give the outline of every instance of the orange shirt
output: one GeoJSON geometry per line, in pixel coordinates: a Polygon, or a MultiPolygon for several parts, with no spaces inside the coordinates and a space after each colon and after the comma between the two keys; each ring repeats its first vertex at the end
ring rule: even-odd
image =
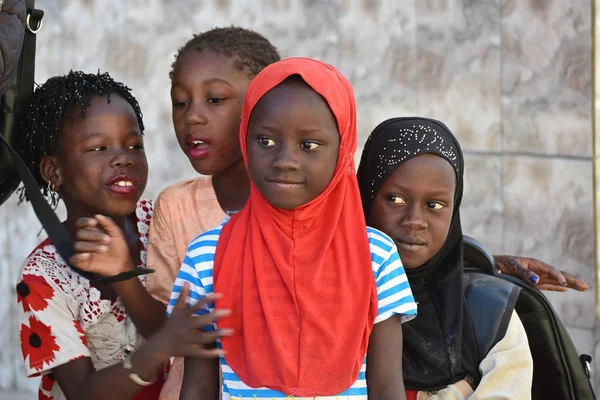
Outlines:
{"type": "MultiPolygon", "coordinates": [[[[163,190],[156,201],[150,227],[147,260],[147,267],[155,269],[155,273],[147,275],[146,282],[146,287],[152,296],[166,305],[169,301],[173,285],[187,251],[188,246],[194,238],[206,231],[218,226],[223,220],[226,215],[218,203],[210,177],[201,176],[197,178],[177,183],[163,190]]],[[[175,359],[163,388],[160,396],[160,400],[178,400],[183,377],[183,359],[175,359]]]]}
{"type": "Polygon", "coordinates": [[[217,226],[222,222],[226,215],[218,203],[210,177],[201,176],[197,178],[177,183],[163,190],[157,199],[151,224],[150,229],[147,259],[147,267],[155,269],[155,273],[147,275],[147,289],[152,296],[166,305],[170,297],[173,284],[181,266],[189,245],[194,238],[208,230],[217,226]]]}

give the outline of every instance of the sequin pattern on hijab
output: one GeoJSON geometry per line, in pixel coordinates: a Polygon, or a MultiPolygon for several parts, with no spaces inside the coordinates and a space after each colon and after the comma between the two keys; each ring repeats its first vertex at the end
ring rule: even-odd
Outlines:
{"type": "Polygon", "coordinates": [[[373,200],[385,182],[398,167],[409,160],[423,154],[435,154],[447,160],[454,168],[457,178],[453,213],[447,238],[439,251],[424,265],[406,271],[413,294],[418,305],[418,316],[403,325],[403,373],[406,389],[433,391],[443,388],[468,376],[476,383],[480,381],[479,364],[481,360],[471,319],[464,295],[463,266],[463,242],[459,211],[463,193],[463,157],[458,141],[444,124],[436,120],[415,117],[411,118],[396,118],[385,121],[376,127],[365,144],[358,172],[358,178],[365,215],[367,221],[372,208],[373,200]]]}

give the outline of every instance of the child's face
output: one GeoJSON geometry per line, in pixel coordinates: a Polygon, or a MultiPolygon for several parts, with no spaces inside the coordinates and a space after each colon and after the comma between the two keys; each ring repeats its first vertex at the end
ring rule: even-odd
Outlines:
{"type": "Polygon", "coordinates": [[[234,58],[209,51],[199,52],[192,48],[183,54],[177,62],[173,71],[171,94],[172,102],[172,116],[174,127],[179,144],[190,160],[194,168],[198,173],[206,175],[216,175],[226,170],[242,158],[239,141],[239,128],[243,100],[251,78],[244,72],[233,66],[234,58]]]}
{"type": "Polygon", "coordinates": [[[133,211],[147,184],[148,167],[143,145],[143,137],[134,111],[130,104],[114,93],[109,104],[106,97],[93,97],[84,118],[79,109],[75,110],[75,120],[66,119],[62,122],[61,143],[55,157],[58,170],[60,193],[68,207],[78,207],[88,213],[99,213],[113,217],[130,215],[133,211]]]}
{"type": "Polygon", "coordinates": [[[307,85],[302,82],[288,81],[277,86],[264,95],[252,111],[248,128],[248,171],[251,179],[256,187],[269,203],[278,208],[290,210],[307,203],[324,191],[334,175],[337,160],[340,138],[335,118],[325,100],[307,85]]]}
{"type": "Polygon", "coordinates": [[[374,199],[368,225],[380,230],[392,238],[395,242],[403,264],[407,268],[416,268],[426,263],[440,250],[448,235],[453,209],[456,184],[456,174],[451,164],[443,158],[432,154],[425,154],[413,158],[398,167],[386,181],[374,199]]]}

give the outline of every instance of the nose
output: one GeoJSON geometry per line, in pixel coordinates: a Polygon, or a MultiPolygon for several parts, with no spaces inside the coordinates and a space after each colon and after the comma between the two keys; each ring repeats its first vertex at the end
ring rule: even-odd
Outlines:
{"type": "Polygon", "coordinates": [[[290,144],[280,144],[279,150],[276,155],[273,165],[274,168],[284,172],[287,171],[293,171],[299,168],[298,156],[295,148],[290,144]]]}
{"type": "Polygon", "coordinates": [[[420,204],[410,203],[406,205],[406,211],[402,220],[401,221],[401,225],[408,228],[412,230],[419,230],[426,229],[428,225],[426,220],[423,215],[423,209],[419,205],[420,204]]]}
{"type": "Polygon", "coordinates": [[[125,149],[116,151],[116,152],[111,160],[111,167],[131,167],[135,165],[135,162],[131,154],[127,151],[125,149]]]}
{"type": "Polygon", "coordinates": [[[185,122],[186,126],[191,126],[199,124],[202,125],[207,125],[208,121],[206,114],[206,110],[203,102],[195,101],[197,102],[191,102],[188,107],[185,114],[185,122]]]}

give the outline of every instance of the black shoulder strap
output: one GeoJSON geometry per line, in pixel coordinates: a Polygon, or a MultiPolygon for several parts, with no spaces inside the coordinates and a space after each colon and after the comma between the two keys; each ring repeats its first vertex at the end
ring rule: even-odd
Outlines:
{"type": "MultiPolygon", "coordinates": [[[[7,148],[12,159],[13,165],[22,180],[29,199],[38,218],[42,224],[50,239],[60,255],[70,268],[83,277],[96,283],[111,283],[126,280],[136,276],[154,272],[153,269],[142,267],[110,277],[100,278],[95,279],[94,275],[76,268],[68,262],[74,253],[73,243],[71,238],[46,200],[42,195],[34,177],[16,151],[11,147],[2,134],[0,134],[1,143],[7,148]]],[[[20,94],[30,94],[33,90],[32,86],[34,81],[36,32],[41,26],[43,15],[43,11],[33,9],[33,0],[27,0],[27,26],[21,58],[20,65],[21,70],[18,82],[20,94]]],[[[25,100],[21,97],[18,101],[29,101],[30,96],[26,96],[25,100]]]]}
{"type": "Polygon", "coordinates": [[[497,277],[478,272],[470,271],[464,271],[468,279],[465,295],[467,303],[475,331],[481,356],[485,357],[494,346],[504,337],[520,292],[520,288],[513,284],[497,277]]]}

